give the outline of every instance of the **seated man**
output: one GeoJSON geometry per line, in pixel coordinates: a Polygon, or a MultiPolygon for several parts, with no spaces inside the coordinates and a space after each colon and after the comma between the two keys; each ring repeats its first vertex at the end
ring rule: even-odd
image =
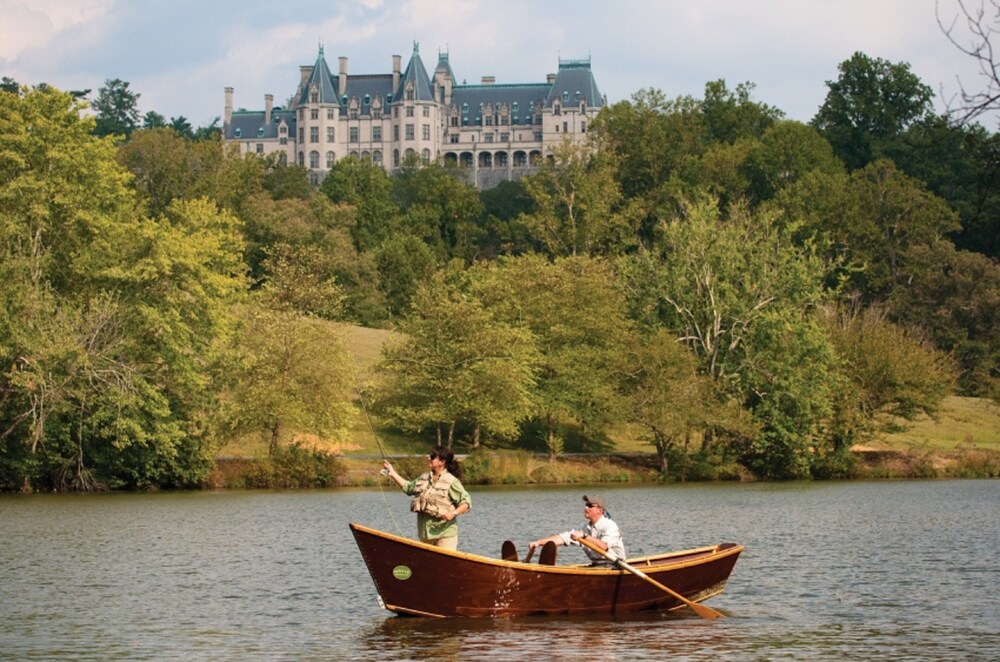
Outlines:
{"type": "MultiPolygon", "coordinates": [[[[621,534],[618,526],[606,513],[606,502],[604,498],[596,495],[589,497],[585,495],[583,499],[585,503],[585,509],[584,514],[587,521],[582,530],[574,530],[556,534],[548,537],[533,541],[529,545],[529,549],[533,550],[549,541],[557,545],[581,545],[578,541],[582,538],[587,538],[598,547],[604,550],[617,559],[625,559],[626,555],[621,534]]],[[[609,560],[588,548],[583,548],[593,566],[613,565],[609,560]]]]}

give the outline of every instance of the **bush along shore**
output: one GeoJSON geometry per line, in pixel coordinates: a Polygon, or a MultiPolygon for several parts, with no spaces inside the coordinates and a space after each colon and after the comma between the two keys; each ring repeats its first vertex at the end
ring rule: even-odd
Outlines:
{"type": "MultiPolygon", "coordinates": [[[[666,473],[661,470],[658,457],[651,453],[601,453],[566,456],[551,460],[546,456],[523,451],[478,450],[461,457],[464,483],[468,485],[509,485],[629,483],[640,484],[722,481],[755,481],[745,468],[734,462],[723,462],[716,458],[689,456],[671,464],[666,473]]],[[[278,449],[271,457],[243,458],[219,458],[202,486],[207,489],[294,489],[377,486],[382,458],[370,456],[345,456],[292,446],[278,449]]],[[[949,450],[855,450],[830,459],[817,470],[815,479],[920,479],[943,478],[1000,478],[1000,452],[968,446],[949,450]]],[[[425,456],[417,455],[391,457],[402,475],[413,477],[426,470],[425,456]]]]}

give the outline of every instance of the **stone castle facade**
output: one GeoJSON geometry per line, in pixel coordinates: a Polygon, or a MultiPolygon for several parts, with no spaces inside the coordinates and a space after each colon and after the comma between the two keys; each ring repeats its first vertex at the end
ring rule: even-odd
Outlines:
{"type": "Polygon", "coordinates": [[[427,74],[416,43],[405,70],[400,55],[392,56],[392,73],[366,75],[348,74],[348,59],[340,56],[338,74],[330,71],[321,45],[315,64],[300,67],[299,85],[285,107],[275,107],[273,94],[266,94],[264,110],[233,110],[233,87],[225,88],[224,141],[239,145],[241,153],[278,154],[280,159],[308,168],[312,182],[319,183],[338,159],[352,156],[373,161],[392,173],[408,158],[418,157],[425,162],[451,162],[463,169],[472,184],[483,189],[534,171],[553,146],[567,139],[577,142],[585,139],[588,126],[607,100],[600,95],[588,60],[559,60],[557,73],[548,75],[544,83],[497,84],[493,76],[483,76],[479,84],[457,83],[446,52],[440,55],[432,77],[427,74]]]}

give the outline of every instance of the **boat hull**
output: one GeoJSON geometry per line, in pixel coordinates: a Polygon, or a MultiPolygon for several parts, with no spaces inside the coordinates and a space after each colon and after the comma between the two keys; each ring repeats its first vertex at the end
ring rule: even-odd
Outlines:
{"type": "MultiPolygon", "coordinates": [[[[353,523],[350,527],[374,582],[384,608],[399,614],[433,617],[506,617],[536,615],[603,615],[655,610],[671,610],[685,607],[681,601],[632,573],[614,568],[599,568],[583,565],[553,566],[510,561],[443,549],[353,523]]],[[[733,542],[714,546],[629,560],[630,565],[695,603],[722,592],[743,547],[733,542]]]]}

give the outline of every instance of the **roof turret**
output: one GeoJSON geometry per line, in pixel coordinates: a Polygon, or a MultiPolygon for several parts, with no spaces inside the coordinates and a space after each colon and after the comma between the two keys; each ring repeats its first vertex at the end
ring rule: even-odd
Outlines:
{"type": "Polygon", "coordinates": [[[324,47],[320,45],[316,62],[309,78],[302,86],[297,102],[300,105],[312,102],[327,104],[338,104],[339,102],[333,78],[324,56],[324,47]],[[312,97],[313,90],[317,93],[317,97],[312,97]]]}
{"type": "Polygon", "coordinates": [[[405,93],[412,85],[414,95],[412,99],[422,101],[434,101],[430,79],[419,55],[419,43],[415,41],[413,45],[413,51],[408,64],[400,80],[399,85],[394,94],[394,100],[401,100],[406,98],[405,93]]]}

